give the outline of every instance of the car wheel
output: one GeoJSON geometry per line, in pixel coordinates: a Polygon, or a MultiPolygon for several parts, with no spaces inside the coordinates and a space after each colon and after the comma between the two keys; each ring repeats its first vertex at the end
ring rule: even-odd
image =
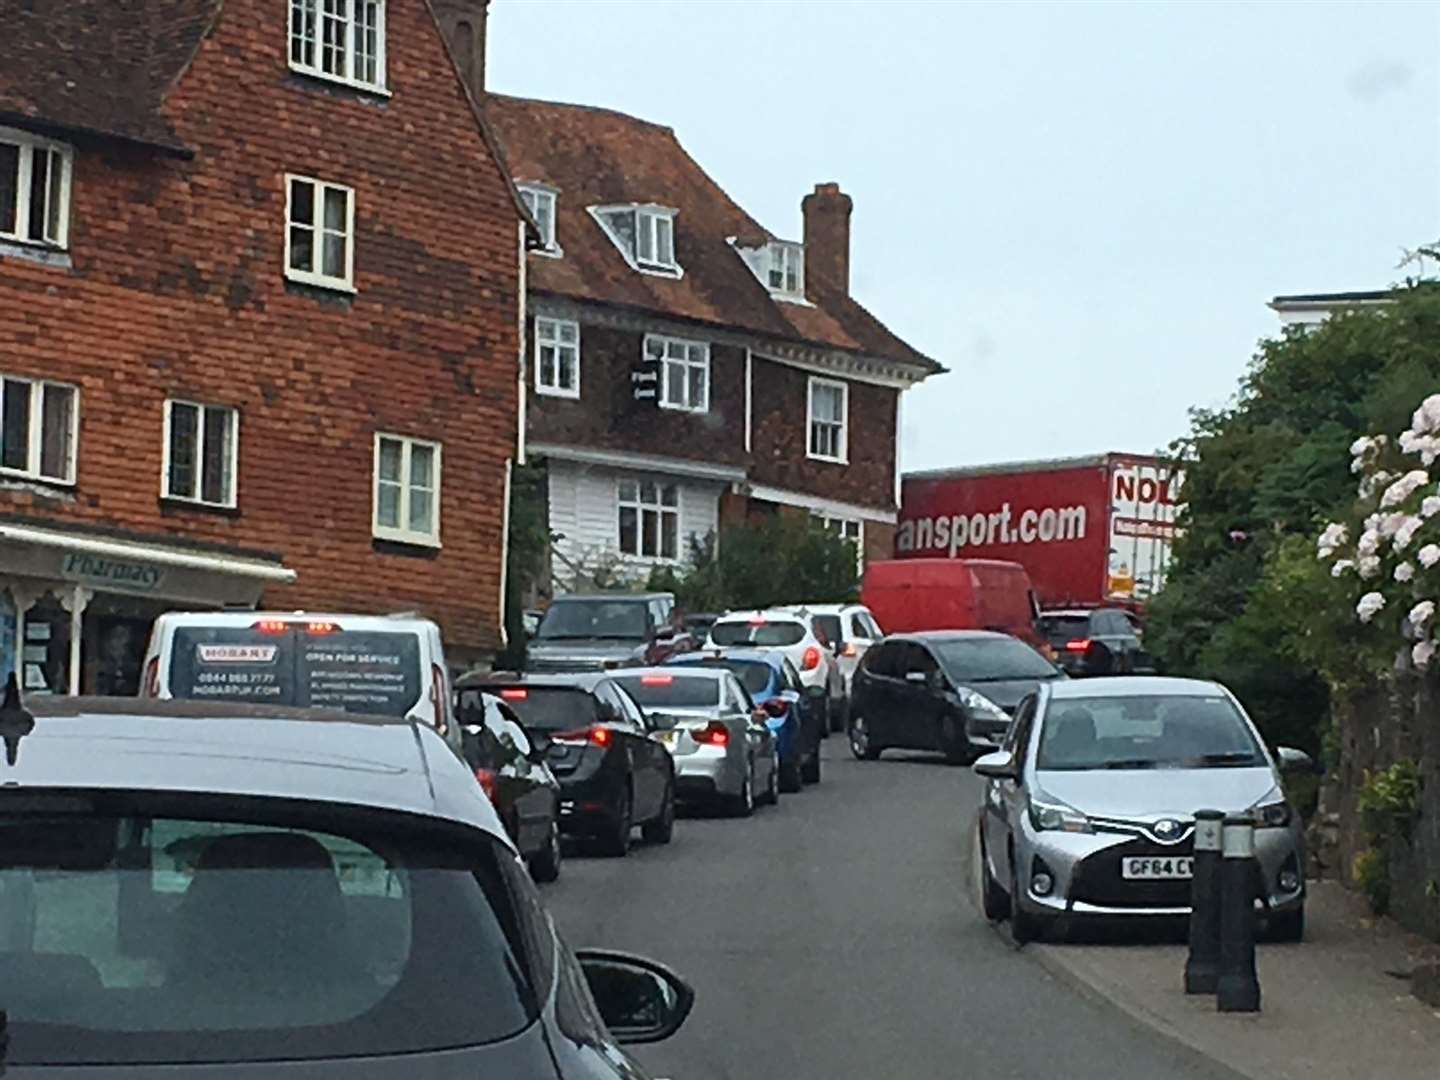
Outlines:
{"type": "Polygon", "coordinates": [[[1002,921],[1008,917],[1010,910],[1009,896],[991,872],[984,836],[983,818],[978,828],[979,842],[979,855],[981,867],[982,901],[983,912],[986,919],[992,922],[1002,921]]]}
{"type": "Polygon", "coordinates": [[[675,801],[673,785],[667,785],[659,816],[642,825],[642,837],[647,843],[662,844],[669,844],[673,836],[675,816],[675,801]]]}
{"type": "Polygon", "coordinates": [[[804,779],[801,767],[791,760],[781,763],[779,785],[781,791],[789,793],[799,792],[802,788],[804,779]]]}
{"type": "Polygon", "coordinates": [[[940,742],[946,762],[952,765],[968,765],[975,759],[970,746],[962,731],[958,731],[953,717],[946,717],[941,724],[940,742]]]}
{"type": "Polygon", "coordinates": [[[732,815],[738,817],[748,817],[753,814],[755,807],[755,801],[753,787],[753,769],[748,772],[743,780],[741,790],[737,795],[732,797],[730,808],[732,815]]]}
{"type": "Polygon", "coordinates": [[[1023,910],[1020,902],[1021,892],[1012,859],[1010,890],[1008,902],[1011,936],[1016,945],[1023,945],[1041,938],[1046,928],[1046,921],[1041,917],[1029,914],[1023,910]]]}
{"type": "Polygon", "coordinates": [[[849,704],[847,699],[842,698],[837,700],[832,700],[829,706],[829,731],[837,733],[845,731],[848,725],[849,704]]]}
{"type": "Polygon", "coordinates": [[[613,857],[623,857],[628,854],[630,838],[633,825],[633,796],[628,786],[622,794],[611,825],[600,837],[600,846],[603,853],[613,857]]]}
{"type": "Polygon", "coordinates": [[[807,784],[818,784],[821,779],[821,754],[818,745],[811,756],[805,760],[800,770],[800,779],[807,784]]]}
{"type": "Polygon", "coordinates": [[[762,801],[767,805],[773,806],[778,805],[782,788],[781,781],[781,769],[778,759],[773,759],[769,773],[766,788],[762,801]]]}
{"type": "Polygon", "coordinates": [[[562,858],[560,834],[558,824],[552,821],[548,838],[544,847],[531,858],[529,865],[532,878],[537,882],[548,883],[556,881],[560,875],[562,858]]]}
{"type": "Polygon", "coordinates": [[[1267,928],[1267,936],[1270,941],[1281,943],[1298,943],[1304,940],[1305,924],[1305,909],[1303,904],[1295,910],[1269,916],[1267,928]]]}
{"type": "Polygon", "coordinates": [[[872,761],[877,759],[880,755],[882,748],[872,743],[869,736],[868,726],[863,716],[851,716],[849,723],[849,742],[852,753],[858,760],[872,761]]]}

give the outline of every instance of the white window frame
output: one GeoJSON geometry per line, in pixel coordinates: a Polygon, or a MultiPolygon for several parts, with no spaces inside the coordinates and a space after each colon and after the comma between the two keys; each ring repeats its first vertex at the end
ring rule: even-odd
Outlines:
{"type": "Polygon", "coordinates": [[[556,218],[558,207],[558,190],[547,185],[531,181],[517,182],[517,188],[522,198],[537,223],[542,225],[542,235],[543,247],[532,253],[555,258],[563,257],[563,252],[558,243],[558,224],[556,218]],[[543,226],[538,207],[542,203],[548,205],[548,230],[543,226]]]}
{"type": "Polygon", "coordinates": [[[376,539],[421,546],[440,548],[442,480],[442,444],[436,441],[388,432],[377,431],[374,436],[372,459],[372,534],[376,539]],[[430,531],[413,530],[404,524],[398,527],[382,525],[379,518],[381,480],[380,475],[381,446],[387,440],[402,444],[399,519],[403,524],[409,522],[409,508],[412,486],[409,480],[412,451],[416,445],[432,448],[434,456],[432,526],[430,531]]]}
{"type": "Polygon", "coordinates": [[[285,173],[284,178],[285,212],[284,235],[284,269],[287,280],[327,289],[352,293],[357,291],[354,284],[355,239],[355,190],[351,187],[301,174],[285,173]],[[326,230],[323,225],[325,195],[331,190],[344,192],[347,199],[347,211],[344,237],[346,241],[345,272],[343,277],[328,275],[319,270],[304,271],[291,267],[292,245],[292,228],[297,226],[311,231],[315,239],[312,249],[314,266],[323,266],[323,241],[326,230]],[[312,184],[315,192],[312,204],[313,221],[309,225],[292,221],[292,199],[293,187],[296,182],[312,184]]]}
{"type": "Polygon", "coordinates": [[[355,76],[356,49],[360,28],[357,12],[362,4],[371,0],[333,0],[339,4],[345,26],[344,71],[337,73],[326,72],[321,65],[324,11],[327,0],[288,0],[286,54],[290,69],[308,76],[388,96],[387,81],[386,17],[387,0],[372,0],[377,5],[376,28],[376,81],[371,82],[355,76]],[[308,64],[294,57],[294,48],[297,36],[296,15],[299,8],[309,8],[314,14],[314,38],[310,43],[314,62],[308,64]]]}
{"type": "Polygon", "coordinates": [[[645,334],[642,344],[642,358],[648,361],[653,359],[650,355],[652,344],[660,350],[659,364],[658,401],[661,408],[684,412],[699,413],[708,413],[711,394],[711,355],[709,343],[659,334],[645,334]],[[681,369],[685,374],[685,382],[682,388],[682,399],[688,394],[688,378],[690,370],[696,369],[704,371],[703,399],[700,405],[679,404],[668,402],[672,367],[681,369]],[[689,350],[699,348],[703,355],[701,360],[691,359],[689,350]],[[671,356],[672,348],[679,350],[681,355],[671,356]]]}
{"type": "Polygon", "coordinates": [[[19,479],[57,486],[75,486],[79,448],[79,422],[81,406],[81,389],[73,384],[22,375],[0,372],[0,424],[3,424],[5,395],[9,392],[5,385],[6,381],[28,383],[27,417],[29,424],[26,467],[18,469],[0,466],[0,478],[19,479]],[[44,434],[43,400],[46,387],[70,392],[72,404],[71,408],[68,458],[66,462],[66,476],[55,476],[42,473],[44,434]]]}
{"type": "Polygon", "coordinates": [[[674,564],[681,561],[684,540],[682,507],[683,493],[681,483],[672,479],[628,477],[618,478],[616,484],[616,506],[614,519],[617,551],[628,558],[659,564],[674,564]],[[633,510],[636,516],[635,551],[626,550],[620,523],[621,512],[627,508],[633,510]],[[656,528],[657,550],[653,555],[644,553],[644,519],[647,512],[657,514],[656,528]],[[671,555],[663,554],[664,520],[666,515],[673,516],[675,524],[675,552],[671,555]],[[645,484],[653,484],[656,490],[656,502],[648,503],[643,500],[642,493],[645,484]],[[665,505],[663,492],[667,487],[675,490],[674,506],[665,505]],[[624,499],[623,488],[627,485],[634,485],[635,500],[624,499]]]}
{"type": "Polygon", "coordinates": [[[804,269],[804,249],[802,244],[776,240],[769,243],[765,253],[765,267],[764,284],[774,295],[791,298],[803,298],[805,294],[804,269]],[[785,280],[793,268],[796,287],[790,288],[785,286],[785,280]],[[776,286],[770,276],[778,270],[781,277],[781,284],[776,286]]]}
{"type": "Polygon", "coordinates": [[[654,204],[619,204],[587,207],[588,211],[631,268],[641,273],[678,279],[685,275],[678,261],[675,221],[678,213],[675,209],[654,204]],[[669,233],[671,259],[667,262],[656,258],[641,260],[639,253],[642,227],[650,233],[652,254],[658,256],[658,223],[662,220],[666,221],[669,233]],[[630,215],[632,223],[633,244],[629,243],[619,234],[608,219],[610,215],[630,215]]]}
{"type": "Polygon", "coordinates": [[[855,542],[857,557],[857,570],[863,572],[865,557],[864,539],[865,531],[865,519],[836,516],[817,512],[814,517],[828,530],[838,535],[841,539],[855,542]],[[847,535],[853,526],[854,536],[847,535]]]}
{"type": "Polygon", "coordinates": [[[807,385],[807,400],[806,451],[807,457],[813,460],[844,464],[848,464],[848,383],[811,375],[807,385]],[[838,422],[817,420],[814,409],[815,390],[820,387],[839,389],[841,396],[841,418],[838,422]],[[832,455],[815,451],[815,427],[817,423],[838,426],[836,441],[836,453],[832,455]]]}
{"type": "Polygon", "coordinates": [[[534,356],[535,386],[537,394],[575,399],[579,399],[581,394],[581,338],[579,322],[537,316],[535,320],[534,356]],[[564,350],[574,350],[574,384],[571,388],[561,385],[558,380],[561,369],[560,356],[564,350]],[[542,349],[554,349],[556,354],[554,368],[556,381],[547,383],[543,377],[542,349]],[[574,344],[562,342],[561,337],[562,331],[567,328],[574,331],[574,344]]]}
{"type": "MultiPolygon", "coordinates": [[[[70,146],[11,128],[0,127],[0,142],[18,148],[14,232],[0,231],[0,240],[59,250],[67,249],[74,153],[70,146]],[[29,229],[31,205],[30,193],[36,151],[44,151],[58,155],[60,166],[59,203],[54,236],[44,232],[38,237],[30,236],[29,229]]],[[[47,186],[45,194],[47,203],[42,230],[50,229],[49,198],[52,190],[47,186]]]]}
{"type": "Polygon", "coordinates": [[[240,436],[240,411],[234,407],[181,398],[173,398],[165,400],[163,413],[162,440],[161,497],[166,500],[234,510],[238,505],[238,455],[240,436]],[[203,497],[206,426],[206,414],[213,411],[228,413],[230,438],[228,469],[229,483],[225,499],[210,500],[203,497]],[[196,433],[194,490],[188,494],[171,489],[172,416],[176,405],[194,408],[198,412],[196,433]]]}

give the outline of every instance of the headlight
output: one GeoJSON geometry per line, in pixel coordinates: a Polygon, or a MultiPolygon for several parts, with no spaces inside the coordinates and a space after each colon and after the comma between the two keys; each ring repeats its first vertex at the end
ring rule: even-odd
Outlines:
{"type": "Polygon", "coordinates": [[[1094,829],[1086,816],[1068,805],[1042,793],[1037,793],[1030,797],[1028,806],[1031,823],[1034,828],[1041,831],[1058,831],[1074,833],[1092,833],[1094,829]]]}
{"type": "Polygon", "coordinates": [[[1249,809],[1249,813],[1254,817],[1258,828],[1283,828],[1290,824],[1292,811],[1282,791],[1277,787],[1249,809]]]}
{"type": "Polygon", "coordinates": [[[1009,722],[1010,718],[999,706],[983,695],[968,688],[961,687],[957,691],[957,695],[962,706],[969,712],[986,719],[1009,722]]]}

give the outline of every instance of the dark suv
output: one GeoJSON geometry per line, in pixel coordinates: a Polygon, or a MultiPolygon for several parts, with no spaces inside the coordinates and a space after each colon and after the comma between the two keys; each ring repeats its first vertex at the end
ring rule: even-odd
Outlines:
{"type": "Polygon", "coordinates": [[[658,664],[674,653],[687,651],[695,646],[694,639],[679,626],[673,593],[601,593],[560,595],[553,600],[541,620],[527,650],[527,670],[534,672],[565,672],[597,670],[621,666],[658,664]]]}
{"type": "Polygon", "coordinates": [[[1054,651],[1057,664],[1072,676],[1083,676],[1154,673],[1154,661],[1143,647],[1134,617],[1126,610],[1118,608],[1098,608],[1048,611],[1041,614],[1036,626],[1054,651]]]}

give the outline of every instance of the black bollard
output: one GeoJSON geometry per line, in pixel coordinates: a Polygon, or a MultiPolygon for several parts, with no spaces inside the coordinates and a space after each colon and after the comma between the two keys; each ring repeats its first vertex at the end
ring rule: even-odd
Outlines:
{"type": "Polygon", "coordinates": [[[1226,816],[1223,823],[1220,883],[1221,915],[1220,966],[1217,987],[1217,1010],[1223,1012],[1256,1012],[1260,1010],[1261,994],[1255,963],[1255,936],[1256,918],[1254,906],[1257,878],[1254,859],[1254,820],[1248,815],[1226,816]]]}
{"type": "Polygon", "coordinates": [[[1199,810],[1195,816],[1193,871],[1189,928],[1189,949],[1184,972],[1184,985],[1186,994],[1216,993],[1218,984],[1220,943],[1220,872],[1223,813],[1217,810],[1199,810]]]}

